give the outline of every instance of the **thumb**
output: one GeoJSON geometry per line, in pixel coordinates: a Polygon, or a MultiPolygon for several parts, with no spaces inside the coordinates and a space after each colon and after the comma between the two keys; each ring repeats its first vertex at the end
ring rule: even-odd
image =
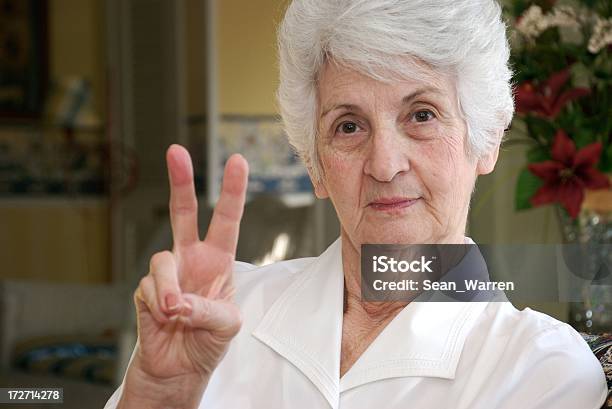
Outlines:
{"type": "Polygon", "coordinates": [[[205,329],[221,337],[231,339],[237,334],[241,326],[241,317],[239,309],[233,302],[221,299],[212,300],[192,293],[183,293],[183,298],[185,306],[181,315],[181,320],[187,325],[194,328],[205,329]]]}

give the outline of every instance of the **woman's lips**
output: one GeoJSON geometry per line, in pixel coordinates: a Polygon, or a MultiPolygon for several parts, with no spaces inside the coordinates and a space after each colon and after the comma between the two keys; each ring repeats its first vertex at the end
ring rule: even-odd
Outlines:
{"type": "Polygon", "coordinates": [[[375,201],[371,202],[368,206],[375,210],[380,211],[389,211],[401,209],[406,208],[414,204],[418,199],[398,198],[382,198],[375,201]]]}

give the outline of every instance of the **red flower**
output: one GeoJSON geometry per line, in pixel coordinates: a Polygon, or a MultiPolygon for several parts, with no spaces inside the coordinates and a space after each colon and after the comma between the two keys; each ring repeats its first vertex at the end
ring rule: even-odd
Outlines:
{"type": "Polygon", "coordinates": [[[565,83],[569,80],[570,73],[568,68],[553,74],[545,83],[535,87],[531,81],[526,81],[519,86],[516,93],[516,106],[517,112],[522,114],[533,113],[550,119],[554,119],[567,103],[571,101],[589,94],[591,90],[581,87],[573,88],[561,93],[561,89],[565,83]]]}
{"type": "Polygon", "coordinates": [[[594,168],[598,161],[602,150],[602,144],[598,142],[590,144],[577,151],[574,143],[563,130],[558,130],[554,139],[551,152],[553,160],[528,165],[528,169],[535,175],[542,179],[544,183],[531,199],[531,205],[536,206],[557,202],[563,205],[572,218],[576,217],[579,213],[584,196],[584,188],[595,189],[608,188],[610,184],[608,179],[605,175],[594,168]]]}

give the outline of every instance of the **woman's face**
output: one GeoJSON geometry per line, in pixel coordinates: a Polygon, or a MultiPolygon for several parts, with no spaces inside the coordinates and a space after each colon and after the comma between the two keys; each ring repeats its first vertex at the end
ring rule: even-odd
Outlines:
{"type": "Polygon", "coordinates": [[[477,175],[491,172],[497,157],[497,149],[480,161],[467,156],[466,126],[460,115],[454,84],[450,78],[426,68],[428,74],[419,80],[404,80],[390,84],[380,82],[350,69],[334,64],[327,63],[319,76],[318,95],[319,110],[317,146],[321,168],[321,181],[314,184],[318,198],[330,197],[340,220],[343,236],[357,248],[364,243],[462,243],[471,194],[477,175]]]}

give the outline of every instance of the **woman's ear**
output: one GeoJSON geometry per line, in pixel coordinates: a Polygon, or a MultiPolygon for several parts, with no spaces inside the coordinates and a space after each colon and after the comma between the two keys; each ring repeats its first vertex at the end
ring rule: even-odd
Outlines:
{"type": "Polygon", "coordinates": [[[324,199],[329,197],[329,195],[325,186],[321,179],[317,180],[318,179],[314,178],[313,173],[311,166],[307,165],[309,166],[306,166],[312,185],[313,183],[314,190],[316,197],[320,199],[324,199]]]}
{"type": "Polygon", "coordinates": [[[491,173],[494,169],[498,158],[500,145],[502,140],[504,131],[500,129],[498,139],[500,142],[496,147],[489,152],[485,154],[478,159],[477,170],[477,175],[485,175],[491,173]]]}
{"type": "Polygon", "coordinates": [[[485,154],[478,159],[477,170],[477,175],[485,175],[491,173],[494,169],[498,158],[499,152],[499,145],[497,145],[496,148],[485,154]]]}

